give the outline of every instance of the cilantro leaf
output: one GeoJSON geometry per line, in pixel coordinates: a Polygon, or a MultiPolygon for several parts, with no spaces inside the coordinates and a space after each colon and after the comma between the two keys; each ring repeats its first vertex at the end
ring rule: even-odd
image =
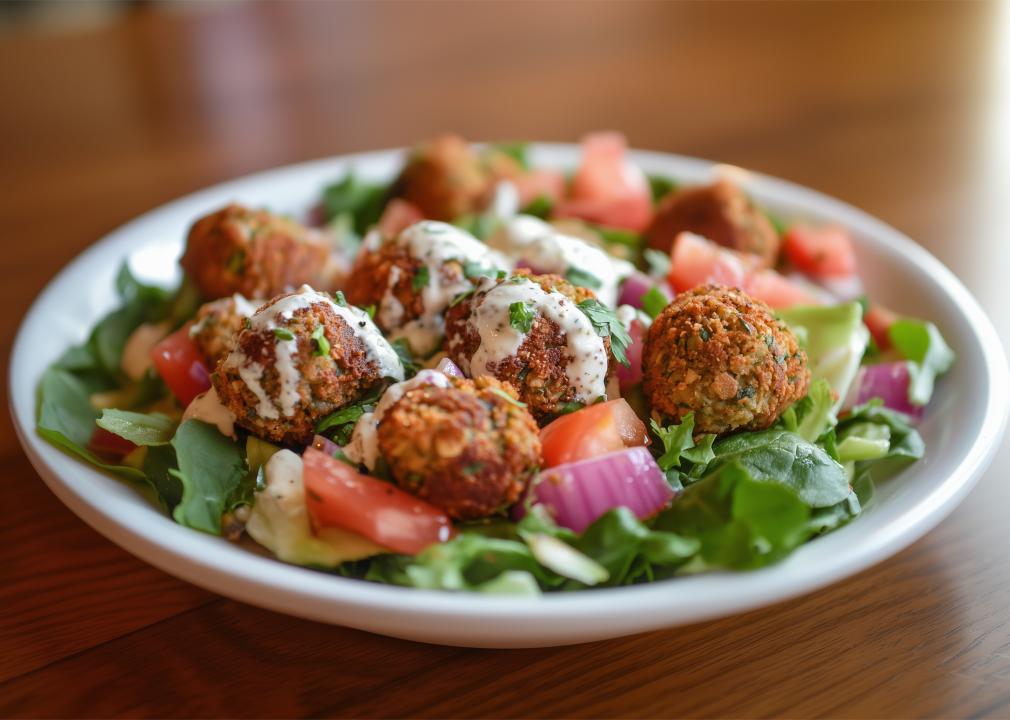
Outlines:
{"type": "Polygon", "coordinates": [[[656,286],[652,286],[647,292],[643,294],[640,300],[643,310],[653,319],[657,318],[670,302],[666,295],[656,286]]]}
{"type": "Polygon", "coordinates": [[[566,271],[565,276],[572,284],[580,287],[584,287],[596,290],[602,288],[602,281],[596,276],[577,267],[571,266],[566,271]]]}
{"type": "Polygon", "coordinates": [[[623,324],[612,309],[594,299],[588,299],[578,303],[578,307],[589,319],[596,333],[601,337],[610,337],[611,343],[611,350],[615,359],[626,367],[630,366],[625,351],[631,343],[631,338],[623,324]]]}
{"type": "Polygon", "coordinates": [[[419,291],[426,287],[430,284],[430,272],[428,266],[423,265],[417,269],[412,279],[411,286],[414,291],[419,291]]]}
{"type": "Polygon", "coordinates": [[[517,301],[509,304],[509,318],[510,324],[513,328],[522,333],[529,333],[532,327],[536,314],[534,310],[523,301],[517,301]]]}

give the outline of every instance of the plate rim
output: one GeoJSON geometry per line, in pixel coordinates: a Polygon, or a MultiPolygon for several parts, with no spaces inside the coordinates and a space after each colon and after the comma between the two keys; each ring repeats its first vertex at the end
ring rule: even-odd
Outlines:
{"type": "MultiPolygon", "coordinates": [[[[91,527],[132,554],[170,574],[220,594],[288,614],[394,635],[446,642],[447,631],[406,627],[392,615],[437,620],[534,621],[548,631],[555,622],[565,625],[553,630],[557,639],[532,645],[571,643],[570,637],[596,639],[709,619],[753,609],[802,595],[862,571],[915,542],[947,516],[973,488],[999,449],[1009,410],[1007,361],[994,327],[971,293],[937,258],[899,231],[862,210],[810,188],[762,173],[742,171],[773,193],[783,192],[797,197],[797,204],[820,206],[856,219],[873,239],[927,271],[958,308],[982,352],[989,390],[982,432],[974,438],[962,462],[950,476],[900,515],[900,521],[875,536],[873,545],[783,582],[777,578],[777,565],[757,571],[703,576],[713,586],[749,586],[748,591],[672,615],[661,611],[674,585],[663,582],[574,593],[549,593],[532,598],[460,594],[366,583],[291,565],[230,545],[247,559],[237,567],[223,567],[231,552],[199,554],[200,545],[219,539],[173,523],[152,504],[151,510],[182,534],[157,540],[142,528],[143,518],[120,519],[104,508],[97,498],[86,498],[54,468],[46,454],[69,457],[40,438],[35,431],[35,406],[31,407],[25,424],[24,409],[18,405],[15,383],[25,363],[27,329],[36,320],[44,300],[73,268],[130,240],[132,229],[235,185],[259,182],[281,175],[298,175],[334,164],[352,165],[382,156],[392,160],[406,151],[401,148],[328,157],[277,167],[214,184],[175,199],[146,212],[110,232],[70,260],[47,283],[21,320],[11,351],[8,374],[9,406],[18,440],[33,466],[56,496],[91,527]],[[613,611],[616,598],[624,615],[632,604],[642,616],[626,618],[620,627],[581,629],[579,624],[613,611]],[[353,610],[375,612],[374,617],[354,617],[353,610]]],[[[711,161],[669,153],[634,150],[629,157],[645,164],[675,163],[700,170],[720,166],[711,161]]],[[[535,151],[570,156],[578,146],[561,143],[531,143],[535,151]]],[[[462,635],[447,641],[471,645],[511,646],[508,637],[487,641],[462,635]]],[[[81,471],[104,474],[71,457],[81,471]]],[[[692,578],[677,579],[677,587],[689,588],[692,578]]]]}

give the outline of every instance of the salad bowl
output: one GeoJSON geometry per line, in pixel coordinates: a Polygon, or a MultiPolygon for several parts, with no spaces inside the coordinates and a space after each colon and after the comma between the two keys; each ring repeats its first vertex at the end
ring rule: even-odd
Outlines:
{"type": "MultiPolygon", "coordinates": [[[[38,297],[24,319],[13,348],[10,370],[10,403],[16,431],[28,457],[50,489],[79,517],[121,547],[168,573],[228,597],[287,614],[417,641],[479,647],[534,647],[586,642],[705,620],[764,606],[809,592],[852,575],[896,553],[928,532],[961,502],[992,460],[1005,426],[1008,408],[1008,367],[993,327],[969,292],[938,260],[895,229],[844,203],[789,182],[696,159],[649,152],[631,152],[630,159],[648,173],[700,184],[727,172],[762,206],[783,216],[840,224],[852,232],[864,284],[873,297],[893,309],[931,318],[957,353],[958,362],[940,382],[919,430],[927,446],[924,458],[878,486],[873,500],[855,521],[801,547],[778,564],[750,572],[704,574],[626,587],[530,597],[505,597],[422,590],[375,584],[281,563],[247,547],[177,525],[135,487],[83,464],[44,441],[35,431],[36,389],[44,369],[67,347],[82,340],[96,320],[115,306],[114,277],[124,259],[139,278],[167,285],[176,281],[183,226],[232,200],[304,218],[324,186],[353,168],[361,178],[387,181],[406,157],[403,151],[392,150],[320,160],[252,175],[189,195],[148,213],[108,235],[63,269],[38,297]]],[[[535,166],[570,169],[578,162],[576,146],[539,144],[530,147],[535,166]]]]}

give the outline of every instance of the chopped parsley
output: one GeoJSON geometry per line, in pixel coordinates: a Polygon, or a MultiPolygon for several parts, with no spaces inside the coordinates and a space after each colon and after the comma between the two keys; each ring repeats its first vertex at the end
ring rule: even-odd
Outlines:
{"type": "Polygon", "coordinates": [[[338,290],[334,293],[334,297],[336,304],[342,307],[347,307],[348,305],[346,298],[342,290],[338,290]]]}
{"type": "Polygon", "coordinates": [[[653,286],[647,292],[643,294],[640,300],[643,310],[653,319],[657,318],[661,312],[665,309],[669,302],[668,298],[657,286],[653,286]]]}
{"type": "Polygon", "coordinates": [[[373,304],[366,306],[362,309],[368,314],[369,318],[374,320],[377,308],[375,304],[373,304]]]}
{"type": "Polygon", "coordinates": [[[430,272],[428,266],[421,266],[415,273],[412,280],[412,289],[415,291],[419,291],[430,284],[430,272]]]}
{"type": "Polygon", "coordinates": [[[331,348],[330,344],[325,335],[325,330],[324,326],[320,325],[312,332],[311,339],[315,341],[317,348],[313,355],[320,356],[325,356],[329,355],[331,348]]]}
{"type": "Polygon", "coordinates": [[[569,401],[558,406],[557,411],[557,415],[564,415],[572,413],[582,409],[585,407],[584,403],[577,401],[569,401]]]}
{"type": "Polygon", "coordinates": [[[597,290],[601,288],[603,283],[598,277],[577,267],[571,266],[566,270],[565,277],[574,285],[597,290]]]}
{"type": "Polygon", "coordinates": [[[610,337],[611,343],[611,350],[615,359],[626,367],[630,366],[625,351],[631,343],[631,337],[612,309],[594,299],[588,299],[578,303],[578,307],[589,319],[596,333],[601,337],[610,337]]]}
{"type": "Polygon", "coordinates": [[[284,341],[290,341],[295,339],[294,334],[289,330],[285,328],[274,328],[274,334],[277,339],[284,341]]]}
{"type": "Polygon", "coordinates": [[[530,332],[536,315],[535,311],[523,301],[517,301],[509,304],[509,321],[511,326],[518,331],[524,334],[530,332]]]}

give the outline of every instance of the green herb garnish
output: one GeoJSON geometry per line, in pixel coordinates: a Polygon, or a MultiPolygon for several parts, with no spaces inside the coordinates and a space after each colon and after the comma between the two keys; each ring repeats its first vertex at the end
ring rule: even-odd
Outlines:
{"type": "Polygon", "coordinates": [[[640,302],[644,311],[653,319],[657,318],[670,302],[665,294],[657,287],[653,285],[646,293],[642,295],[640,302]]]}
{"type": "Polygon", "coordinates": [[[274,328],[274,334],[277,339],[284,341],[290,341],[295,339],[294,334],[289,330],[285,328],[274,328]]]}
{"type": "Polygon", "coordinates": [[[530,332],[536,315],[535,311],[523,301],[516,301],[509,305],[509,317],[510,325],[518,331],[524,334],[530,332]]]}
{"type": "Polygon", "coordinates": [[[334,297],[336,304],[342,307],[347,307],[348,305],[346,298],[342,290],[338,290],[334,293],[334,297]]]}
{"type": "Polygon", "coordinates": [[[317,348],[313,355],[320,356],[325,356],[329,355],[331,348],[330,344],[325,335],[325,330],[324,326],[320,325],[312,332],[311,339],[316,342],[317,348]]]}
{"type": "Polygon", "coordinates": [[[517,407],[526,408],[527,404],[518,400],[501,388],[495,387],[487,387],[488,391],[501,397],[517,407]]]}
{"type": "Polygon", "coordinates": [[[593,299],[588,299],[579,303],[578,307],[589,319],[596,333],[601,337],[610,337],[611,343],[611,350],[615,359],[626,367],[630,366],[625,351],[631,343],[631,337],[612,309],[593,299]]]}
{"type": "Polygon", "coordinates": [[[419,291],[430,284],[430,272],[428,266],[421,266],[415,273],[412,280],[412,289],[415,291],[419,291]]]}
{"type": "Polygon", "coordinates": [[[565,276],[572,284],[581,287],[585,287],[596,290],[600,289],[603,283],[598,277],[588,272],[573,266],[567,269],[565,276]]]}

